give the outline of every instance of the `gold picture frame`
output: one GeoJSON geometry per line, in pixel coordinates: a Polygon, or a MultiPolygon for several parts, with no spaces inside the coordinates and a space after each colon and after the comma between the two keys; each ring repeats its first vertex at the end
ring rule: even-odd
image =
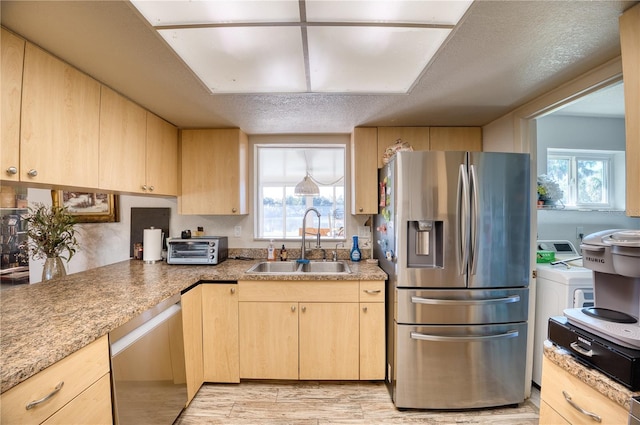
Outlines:
{"type": "Polygon", "coordinates": [[[66,207],[75,218],[78,223],[94,223],[119,222],[119,196],[107,193],[51,190],[52,202],[54,206],[66,207]]]}

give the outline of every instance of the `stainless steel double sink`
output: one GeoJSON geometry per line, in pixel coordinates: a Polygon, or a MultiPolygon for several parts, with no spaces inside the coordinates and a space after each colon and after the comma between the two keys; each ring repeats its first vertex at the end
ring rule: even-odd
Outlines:
{"type": "Polygon", "coordinates": [[[310,261],[307,263],[300,263],[293,261],[275,262],[268,262],[267,261],[258,263],[245,272],[252,274],[339,274],[350,274],[351,270],[348,264],[343,261],[310,261]]]}

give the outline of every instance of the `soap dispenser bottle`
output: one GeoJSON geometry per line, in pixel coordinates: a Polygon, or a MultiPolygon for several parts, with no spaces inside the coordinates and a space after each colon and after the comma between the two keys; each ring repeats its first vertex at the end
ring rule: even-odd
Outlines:
{"type": "Polygon", "coordinates": [[[280,254],[280,260],[283,261],[287,261],[287,251],[284,244],[283,243],[282,248],[280,254]]]}
{"type": "Polygon", "coordinates": [[[354,235],[353,237],[353,241],[352,248],[350,252],[350,257],[351,261],[355,262],[359,262],[361,259],[361,252],[358,245],[358,236],[354,235]]]}
{"type": "Polygon", "coordinates": [[[271,239],[267,250],[267,260],[270,261],[274,261],[276,260],[275,255],[275,250],[273,242],[271,239]]]}

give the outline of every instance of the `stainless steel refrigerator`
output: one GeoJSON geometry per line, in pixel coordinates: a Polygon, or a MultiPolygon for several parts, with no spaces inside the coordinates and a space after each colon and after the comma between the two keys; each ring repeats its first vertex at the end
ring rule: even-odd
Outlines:
{"type": "Polygon", "coordinates": [[[528,153],[431,152],[400,152],[380,170],[380,204],[375,226],[375,256],[389,276],[387,284],[387,382],[397,408],[462,409],[517,404],[525,398],[525,362],[526,358],[529,268],[530,194],[529,182],[530,162],[528,153]]]}

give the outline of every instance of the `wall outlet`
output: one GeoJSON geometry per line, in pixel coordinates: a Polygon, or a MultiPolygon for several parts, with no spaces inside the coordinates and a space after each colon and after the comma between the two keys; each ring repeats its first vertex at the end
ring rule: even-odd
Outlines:
{"type": "Polygon", "coordinates": [[[242,232],[241,226],[238,225],[234,227],[234,237],[241,237],[241,230],[242,232]]]}
{"type": "Polygon", "coordinates": [[[582,226],[578,226],[577,228],[576,226],[576,239],[582,240],[582,239],[584,236],[584,229],[582,226]]]}

